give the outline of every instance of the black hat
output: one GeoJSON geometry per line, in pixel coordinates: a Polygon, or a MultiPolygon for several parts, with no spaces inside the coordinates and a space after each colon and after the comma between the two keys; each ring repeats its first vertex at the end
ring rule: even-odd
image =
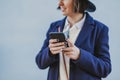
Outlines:
{"type": "MultiPolygon", "coordinates": [[[[96,10],[96,6],[91,2],[88,0],[84,0],[87,4],[87,8],[85,10],[89,12],[94,12],[96,10]]],[[[60,6],[58,6],[57,9],[60,9],[60,6]]]]}
{"type": "Polygon", "coordinates": [[[90,12],[94,12],[96,9],[95,5],[91,2],[88,0],[88,5],[86,11],[90,12]]]}

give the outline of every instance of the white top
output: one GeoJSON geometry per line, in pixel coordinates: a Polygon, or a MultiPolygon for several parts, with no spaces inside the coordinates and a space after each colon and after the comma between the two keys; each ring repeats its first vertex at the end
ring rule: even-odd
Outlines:
{"type": "MultiPolygon", "coordinates": [[[[68,23],[68,20],[66,19],[65,25],[63,30],[63,32],[65,32],[69,30],[69,38],[74,44],[77,38],[77,37],[81,30],[85,21],[86,15],[84,15],[83,19],[76,23],[76,24],[73,25],[71,28],[70,28],[70,24],[68,23]],[[69,28],[70,28],[70,29],[69,28]]],[[[60,63],[59,64],[60,66],[59,66],[59,80],[67,80],[66,72],[65,72],[64,61],[63,60],[62,52],[59,55],[60,56],[60,63]]],[[[70,70],[69,69],[70,67],[69,67],[70,60],[69,57],[66,56],[66,55],[64,55],[65,56],[66,67],[67,67],[67,73],[70,74],[70,70]]],[[[69,78],[69,75],[68,75],[68,78],[69,78]]]]}

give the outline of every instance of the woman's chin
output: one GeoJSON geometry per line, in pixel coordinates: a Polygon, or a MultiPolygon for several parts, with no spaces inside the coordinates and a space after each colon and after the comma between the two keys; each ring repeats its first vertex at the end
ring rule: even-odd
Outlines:
{"type": "Polygon", "coordinates": [[[62,15],[67,16],[67,14],[63,12],[62,11],[62,15]]]}

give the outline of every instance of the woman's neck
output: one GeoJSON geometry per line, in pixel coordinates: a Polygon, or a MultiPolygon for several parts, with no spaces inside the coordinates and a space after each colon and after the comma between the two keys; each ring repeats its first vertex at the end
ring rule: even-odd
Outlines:
{"type": "Polygon", "coordinates": [[[70,16],[67,16],[68,21],[70,25],[71,28],[75,23],[79,22],[82,18],[83,18],[84,14],[77,13],[70,16]]]}

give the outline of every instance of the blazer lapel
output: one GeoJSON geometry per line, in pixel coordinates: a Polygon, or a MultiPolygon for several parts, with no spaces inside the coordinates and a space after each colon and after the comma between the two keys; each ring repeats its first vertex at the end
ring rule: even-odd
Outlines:
{"type": "Polygon", "coordinates": [[[58,28],[60,28],[60,32],[62,32],[64,28],[66,17],[64,19],[58,22],[56,26],[57,26],[57,31],[58,33],[58,28]]]}
{"type": "Polygon", "coordinates": [[[92,29],[93,31],[94,25],[93,27],[94,22],[92,17],[91,17],[87,14],[85,22],[81,31],[79,34],[75,43],[75,44],[78,48],[84,40],[90,35],[88,34],[91,34],[92,29]]]}

